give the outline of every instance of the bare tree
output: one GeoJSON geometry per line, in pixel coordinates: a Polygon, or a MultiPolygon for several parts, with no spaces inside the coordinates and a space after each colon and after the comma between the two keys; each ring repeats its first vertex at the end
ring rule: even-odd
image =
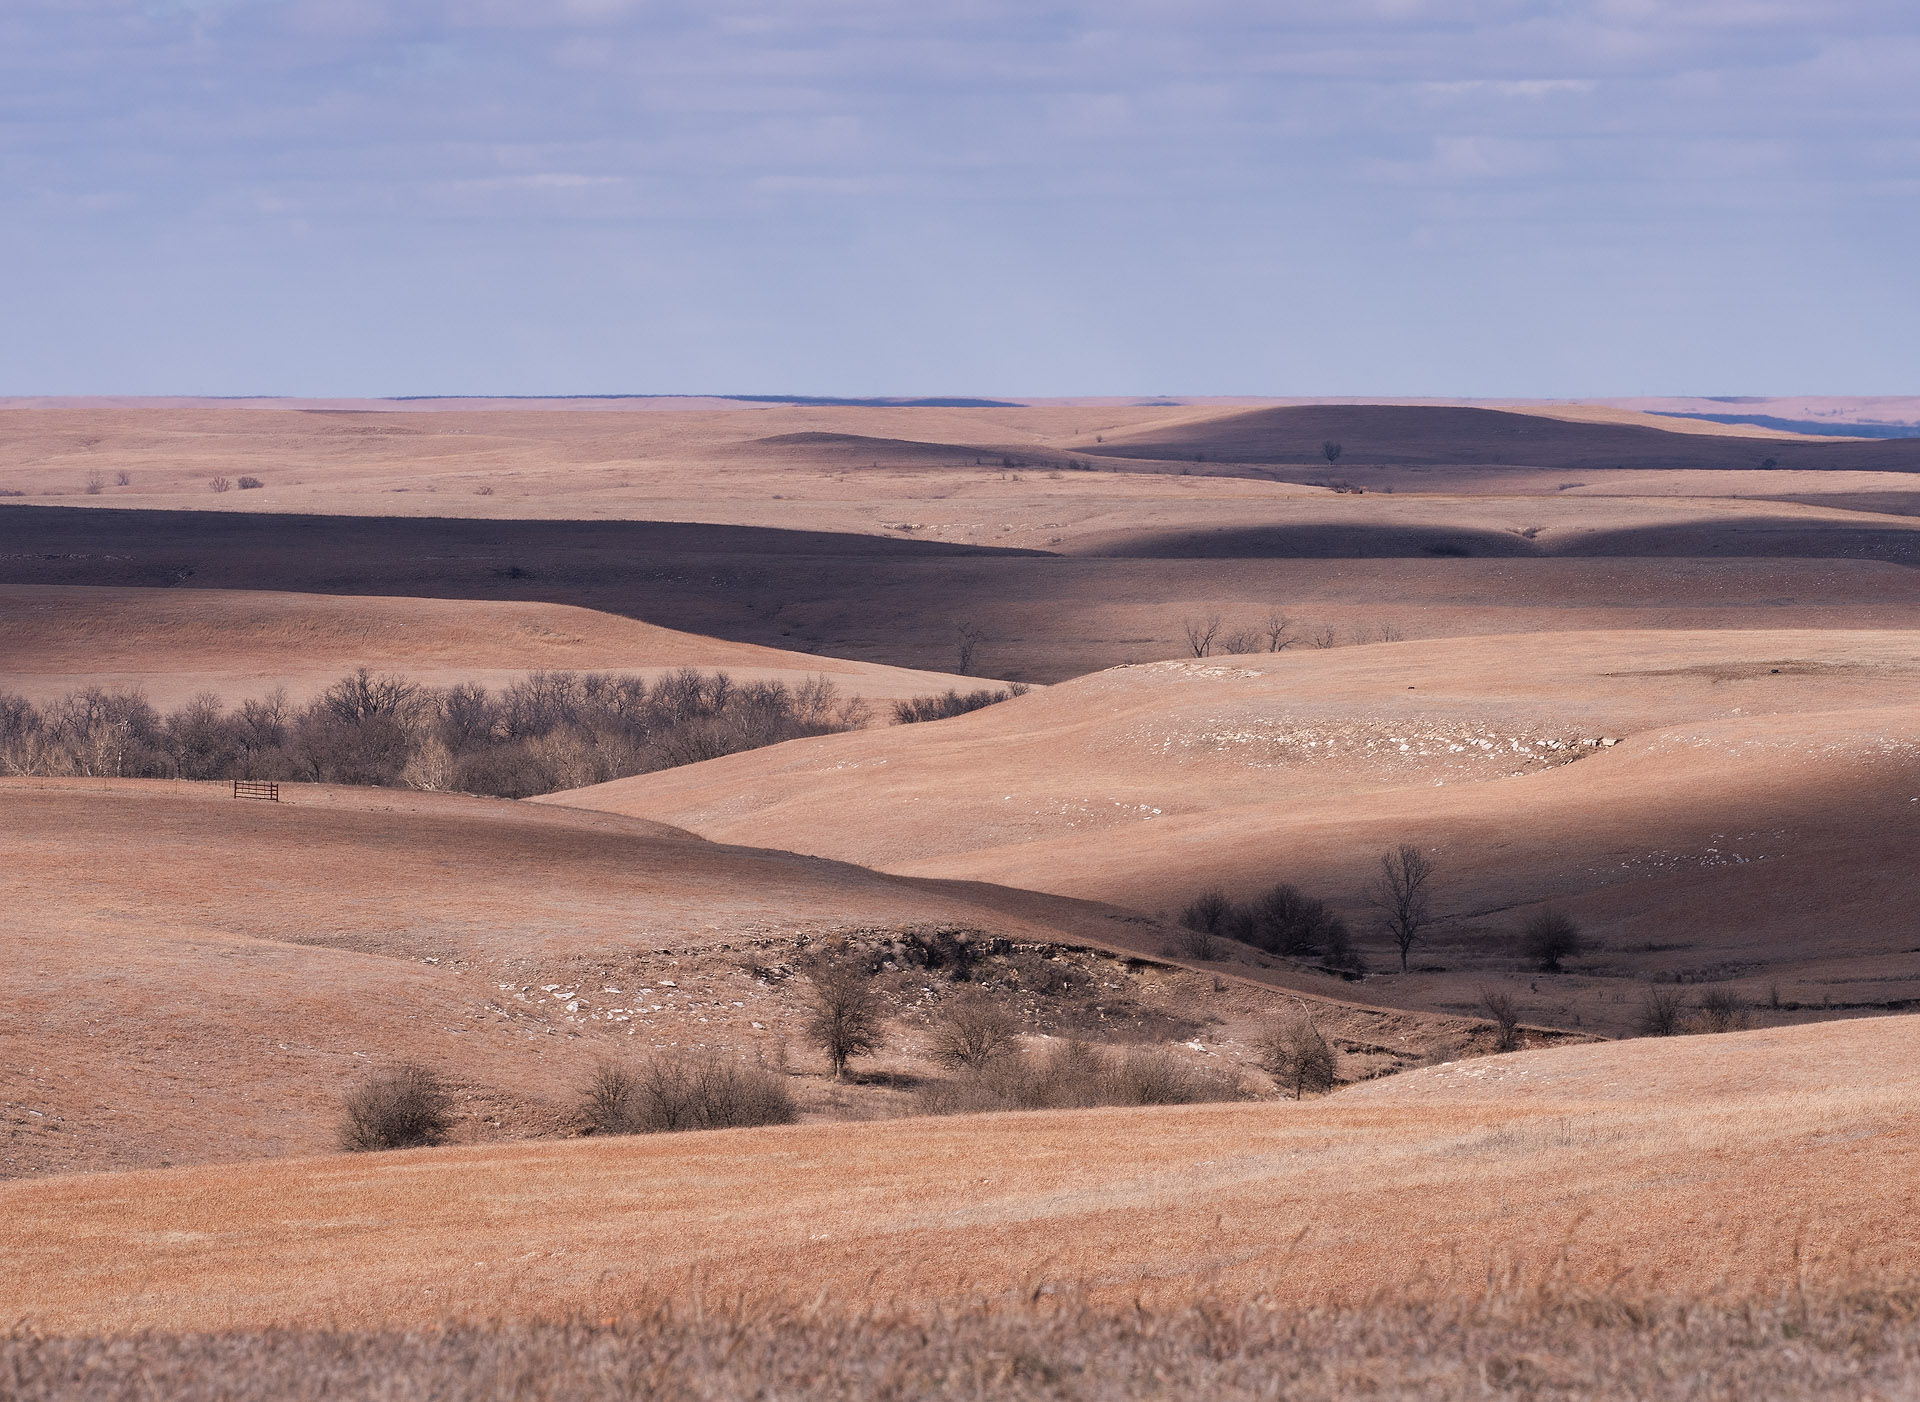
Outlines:
{"type": "Polygon", "coordinates": [[[1302,1014],[1279,1025],[1255,1046],[1261,1065],[1282,1085],[1291,1089],[1295,1099],[1302,1099],[1308,1091],[1327,1092],[1333,1087],[1336,1069],[1334,1051],[1308,1017],[1302,1014]]]}
{"type": "Polygon", "coordinates": [[[975,994],[956,999],[947,1005],[935,1020],[929,1041],[930,1055],[937,1063],[958,1069],[978,1069],[1019,1049],[1012,1020],[983,996],[975,994]]]}
{"type": "Polygon", "coordinates": [[[1331,625],[1324,625],[1309,632],[1308,641],[1311,646],[1318,649],[1330,649],[1337,645],[1338,637],[1337,630],[1331,625]]]}
{"type": "Polygon", "coordinates": [[[1432,861],[1415,845],[1402,844],[1381,857],[1381,873],[1371,892],[1371,901],[1381,912],[1382,923],[1398,948],[1403,971],[1407,970],[1409,950],[1422,938],[1424,930],[1432,923],[1429,888],[1433,873],[1432,861]]]}
{"type": "Polygon", "coordinates": [[[875,1052],[883,1042],[882,1013],[879,998],[867,970],[851,962],[819,964],[807,973],[811,1006],[804,1028],[805,1034],[828,1055],[836,1080],[844,1077],[849,1058],[875,1052]]]}
{"type": "Polygon", "coordinates": [[[1182,627],[1188,645],[1194,657],[1201,658],[1210,655],[1216,637],[1221,627],[1221,615],[1216,612],[1203,616],[1190,616],[1182,620],[1182,627]]]}
{"type": "Polygon", "coordinates": [[[1343,445],[1330,439],[1322,443],[1322,452],[1329,464],[1336,463],[1343,450],[1343,445]]]}
{"type": "Polygon", "coordinates": [[[1676,988],[1655,988],[1649,990],[1642,1004],[1639,1028],[1644,1036],[1672,1036],[1678,1032],[1687,1008],[1685,996],[1676,988]]]}
{"type": "Polygon", "coordinates": [[[1496,1023],[1496,1052],[1510,1052],[1519,1047],[1518,1029],[1519,1015],[1513,996],[1504,990],[1483,987],[1480,993],[1480,1005],[1496,1023]]]}
{"type": "Polygon", "coordinates": [[[1259,630],[1244,628],[1225,635],[1221,640],[1221,649],[1228,654],[1246,654],[1260,651],[1263,636],[1259,630]]]}
{"type": "Polygon", "coordinates": [[[986,630],[976,620],[962,620],[956,627],[957,670],[960,675],[970,675],[978,647],[987,640],[986,630]]]}
{"type": "Polygon", "coordinates": [[[1397,625],[1390,622],[1383,622],[1376,625],[1376,636],[1379,642],[1396,642],[1404,639],[1404,631],[1397,625]]]}
{"type": "Polygon", "coordinates": [[[1292,620],[1278,609],[1268,611],[1263,627],[1269,651],[1276,652],[1283,650],[1297,641],[1292,629],[1292,620]]]}
{"type": "Polygon", "coordinates": [[[1583,943],[1578,925],[1563,912],[1549,908],[1536,913],[1527,923],[1523,932],[1525,954],[1544,972],[1560,972],[1562,960],[1579,955],[1583,943]]]}

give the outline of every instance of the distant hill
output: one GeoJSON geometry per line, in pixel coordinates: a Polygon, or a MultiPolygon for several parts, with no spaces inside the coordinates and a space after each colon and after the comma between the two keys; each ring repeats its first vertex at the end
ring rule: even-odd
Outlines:
{"type": "Polygon", "coordinates": [[[1920,439],[1812,442],[1800,439],[1686,433],[1636,425],[1572,421],[1536,414],[1466,407],[1397,405],[1304,405],[1259,409],[1148,428],[1078,450],[1090,456],[1239,463],[1319,465],[1333,471],[1360,466],[1519,466],[1573,470],[1620,468],[1675,469],[1778,468],[1920,471],[1920,439]],[[1343,445],[1338,461],[1329,465],[1322,448],[1328,441],[1343,445]]]}

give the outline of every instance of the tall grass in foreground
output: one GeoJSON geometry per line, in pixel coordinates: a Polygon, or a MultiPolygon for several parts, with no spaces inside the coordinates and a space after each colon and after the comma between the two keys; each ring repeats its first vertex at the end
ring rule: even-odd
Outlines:
{"type": "Polygon", "coordinates": [[[722,1398],[836,1400],[938,1397],[974,1402],[1100,1399],[1276,1399],[1483,1399],[1491,1397],[1809,1402],[1813,1399],[1913,1397],[1920,1372],[1920,1322],[1912,1293],[1728,1307],[1527,1297],[1418,1308],[1384,1306],[1285,1312],[1256,1301],[1209,1301],[1171,1312],[1103,1311],[1072,1301],[997,1308],[977,1305],[920,1317],[662,1308],[618,1321],[468,1325],[368,1335],[308,1330],[110,1339],[0,1336],[0,1391],[16,1402],[277,1399],[293,1402],[453,1399],[691,1402],[722,1398]]]}

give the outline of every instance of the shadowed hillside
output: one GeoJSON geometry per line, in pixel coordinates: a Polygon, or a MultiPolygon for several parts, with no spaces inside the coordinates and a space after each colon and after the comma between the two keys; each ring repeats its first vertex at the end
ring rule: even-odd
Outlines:
{"type": "Polygon", "coordinates": [[[1920,471],[1920,440],[1809,442],[1788,436],[1777,439],[1689,434],[1636,425],[1569,421],[1532,414],[1464,407],[1381,405],[1308,405],[1259,409],[1136,431],[1078,450],[1091,456],[1234,463],[1328,465],[1322,446],[1330,441],[1343,445],[1334,467],[1422,465],[1506,465],[1569,470],[1755,468],[1772,459],[1778,468],[1920,471]]]}
{"type": "Polygon", "coordinates": [[[1378,520],[1391,507],[1422,508],[1412,497],[1337,498],[1375,515],[1285,526],[1225,548],[1189,534],[1157,548],[1172,558],[1139,557],[1134,541],[1163,533],[1130,526],[1092,558],[850,534],[628,521],[563,522],[0,506],[0,583],[296,592],[571,604],[735,642],[944,673],[958,668],[957,628],[970,622],[983,632],[972,666],[981,675],[1045,683],[1119,664],[1183,654],[1183,620],[1218,611],[1229,629],[1257,626],[1275,608],[1309,631],[1333,628],[1343,642],[1373,636],[1386,624],[1408,637],[1570,628],[1920,626],[1920,572],[1873,560],[1876,552],[1912,559],[1920,532],[1892,533],[1879,523],[1851,532],[1829,526],[1830,511],[1796,531],[1769,529],[1774,513],[1814,509],[1781,505],[1723,515],[1688,507],[1697,522],[1670,540],[1671,557],[1519,558],[1542,551],[1586,551],[1623,516],[1612,501],[1566,503],[1599,508],[1590,525],[1537,535],[1466,529],[1445,515],[1425,525],[1378,520]],[[1226,548],[1307,558],[1218,558],[1226,548]]]}
{"type": "Polygon", "coordinates": [[[1536,1021],[1632,1031],[1648,979],[1726,984],[1748,1003],[1793,1004],[1797,1018],[1848,1008],[1903,1008],[1920,995],[1916,886],[1901,853],[1920,839],[1920,714],[1915,701],[1920,655],[1913,633],[1671,633],[1462,639],[1198,659],[1104,672],[947,722],[826,738],[547,798],[667,821],[728,841],[780,843],[888,869],[1043,889],[1171,914],[1213,885],[1244,899],[1280,880],[1296,883],[1347,911],[1377,972],[1398,967],[1367,900],[1383,850],[1415,842],[1441,866],[1432,931],[1412,973],[1369,980],[1369,999],[1467,1011],[1487,979],[1510,979],[1536,1021]],[[1535,978],[1518,945],[1523,922],[1547,904],[1573,912],[1595,940],[1577,975],[1535,978]]]}

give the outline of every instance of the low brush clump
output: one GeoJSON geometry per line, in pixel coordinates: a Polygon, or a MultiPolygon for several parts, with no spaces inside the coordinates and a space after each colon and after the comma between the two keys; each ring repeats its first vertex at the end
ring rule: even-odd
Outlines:
{"type": "Polygon", "coordinates": [[[971,1066],[962,1078],[925,1085],[920,1092],[921,1109],[928,1114],[957,1114],[996,1111],[1168,1105],[1245,1099],[1247,1094],[1237,1078],[1188,1064],[1161,1047],[1104,1048],[1077,1040],[1064,1040],[1050,1045],[988,1057],[971,1066]]]}
{"type": "Polygon", "coordinates": [[[1365,962],[1353,947],[1349,926],[1325,902],[1307,895],[1292,884],[1280,883],[1247,902],[1234,902],[1218,889],[1203,892],[1181,911],[1180,923],[1188,933],[1176,951],[1198,958],[1219,958],[1226,953],[1214,941],[1228,938],[1281,957],[1318,960],[1330,968],[1353,973],[1364,972],[1365,962]]]}
{"type": "Polygon", "coordinates": [[[792,688],[777,682],[735,683],[725,674],[683,669],[648,685],[642,677],[603,673],[537,672],[495,694],[473,683],[439,690],[360,669],[304,707],[294,707],[281,691],[228,710],[221,698],[206,692],[163,716],[138,693],[89,688],[39,708],[17,695],[0,694],[0,774],[131,778],[262,779],[408,787],[520,798],[683,765],[798,738],[861,728],[870,712],[859,698],[844,700],[825,676],[792,688]]]}
{"type": "Polygon", "coordinates": [[[976,1303],[920,1315],[771,1307],[649,1307],[612,1321],[461,1323],[371,1333],[310,1329],[98,1338],[0,1334],[0,1374],[15,1402],[219,1402],[249,1396],[300,1402],[512,1397],[527,1402],[705,1402],[718,1397],[830,1402],[939,1396],[962,1402],[1111,1402],[1190,1396],[1224,1402],[1332,1402],[1361,1396],[1455,1402],[1499,1396],[1656,1402],[1821,1402],[1909,1395],[1920,1366],[1920,1322],[1910,1292],[1728,1304],[1505,1297],[1430,1305],[1382,1303],[1301,1310],[1258,1299],[1205,1299],[1180,1307],[1102,1309],[1076,1298],[1026,1304],[976,1303]]]}
{"type": "Polygon", "coordinates": [[[343,1096],[340,1143],[348,1151],[376,1151],[433,1146],[445,1142],[452,1120],[452,1097],[441,1077],[430,1068],[415,1064],[404,1064],[371,1076],[343,1096]]]}
{"type": "Polygon", "coordinates": [[[784,1076],[772,1070],[711,1054],[662,1052],[635,1063],[607,1061],[599,1064],[580,1094],[581,1117],[590,1134],[619,1135],[748,1127],[792,1123],[798,1113],[784,1076]]]}
{"type": "Polygon", "coordinates": [[[954,689],[942,694],[921,696],[895,702],[893,709],[895,722],[901,724],[928,722],[955,717],[1025,695],[1031,689],[1023,684],[1015,683],[1001,689],[982,689],[963,694],[954,689]]]}

